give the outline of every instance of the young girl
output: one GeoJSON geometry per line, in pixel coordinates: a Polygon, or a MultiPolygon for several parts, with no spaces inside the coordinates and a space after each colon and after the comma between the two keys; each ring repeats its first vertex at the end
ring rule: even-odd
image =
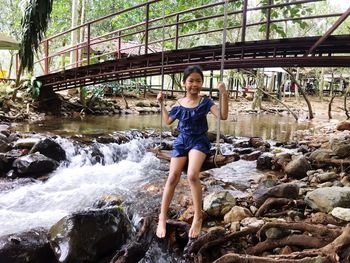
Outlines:
{"type": "Polygon", "coordinates": [[[170,169],[168,178],[164,190],[162,198],[161,210],[156,235],[160,238],[164,238],[166,234],[166,229],[167,211],[173,197],[175,188],[179,181],[181,173],[187,161],[188,161],[187,177],[190,185],[194,209],[194,218],[189,233],[189,238],[195,238],[199,236],[202,225],[202,214],[201,210],[202,204],[202,194],[199,176],[200,170],[203,163],[210,151],[211,144],[207,136],[208,126],[206,116],[209,111],[217,117],[226,120],[228,116],[228,95],[224,83],[218,83],[217,88],[219,89],[222,103],[220,115],[217,107],[209,97],[199,95],[202,87],[204,78],[200,66],[190,66],[185,69],[183,79],[183,83],[186,89],[186,96],[178,100],[169,113],[164,106],[164,93],[159,93],[157,99],[160,103],[162,107],[162,116],[165,123],[169,125],[178,118],[178,129],[180,133],[173,145],[172,157],[170,163],[170,169]]]}

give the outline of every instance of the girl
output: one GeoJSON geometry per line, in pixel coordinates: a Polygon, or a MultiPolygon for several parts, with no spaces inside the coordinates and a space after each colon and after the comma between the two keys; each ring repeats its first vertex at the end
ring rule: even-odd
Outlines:
{"type": "MultiPolygon", "coordinates": [[[[169,175],[163,192],[161,208],[156,234],[160,238],[164,238],[166,234],[166,229],[167,211],[171,202],[174,192],[176,186],[179,181],[181,173],[187,161],[188,163],[187,175],[190,186],[194,209],[194,218],[189,233],[189,238],[195,238],[199,236],[202,225],[202,214],[201,210],[202,204],[202,194],[199,173],[203,163],[210,151],[211,144],[207,136],[208,126],[206,116],[209,111],[217,117],[219,116],[218,109],[210,97],[200,96],[200,92],[202,87],[204,78],[200,66],[190,66],[185,69],[183,79],[183,84],[186,89],[186,96],[178,100],[169,113],[164,106],[164,98],[165,94],[161,92],[158,94],[157,99],[161,105],[163,121],[169,125],[177,119],[179,120],[178,129],[180,133],[174,142],[170,167],[169,175]]],[[[220,82],[217,87],[219,89],[222,102],[220,117],[222,120],[226,120],[228,116],[228,95],[224,83],[220,82]]]]}

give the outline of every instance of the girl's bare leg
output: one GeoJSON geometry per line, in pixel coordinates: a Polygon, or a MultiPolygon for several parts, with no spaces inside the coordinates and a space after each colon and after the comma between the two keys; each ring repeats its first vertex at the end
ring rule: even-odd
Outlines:
{"type": "Polygon", "coordinates": [[[194,216],[192,224],[189,233],[189,238],[195,238],[199,236],[201,230],[202,224],[202,193],[201,184],[199,179],[199,175],[201,167],[206,157],[206,156],[203,152],[193,149],[189,153],[189,157],[187,175],[190,185],[194,208],[194,216]]]}
{"type": "Polygon", "coordinates": [[[168,177],[163,191],[161,207],[161,211],[159,215],[159,220],[156,232],[157,237],[162,238],[164,238],[166,234],[166,228],[167,212],[174,194],[175,188],[179,181],[181,174],[182,171],[186,163],[187,159],[187,157],[178,157],[174,158],[171,158],[169,175],[168,177]]]}

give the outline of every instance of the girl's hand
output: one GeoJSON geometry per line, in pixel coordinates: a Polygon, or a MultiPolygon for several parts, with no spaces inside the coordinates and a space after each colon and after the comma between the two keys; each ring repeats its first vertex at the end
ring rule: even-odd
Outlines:
{"type": "Polygon", "coordinates": [[[227,92],[226,87],[224,83],[220,81],[219,83],[218,81],[217,87],[220,93],[222,94],[226,94],[227,92]]]}
{"type": "Polygon", "coordinates": [[[161,92],[159,92],[157,96],[157,101],[160,103],[164,102],[165,97],[165,93],[161,92]]]}

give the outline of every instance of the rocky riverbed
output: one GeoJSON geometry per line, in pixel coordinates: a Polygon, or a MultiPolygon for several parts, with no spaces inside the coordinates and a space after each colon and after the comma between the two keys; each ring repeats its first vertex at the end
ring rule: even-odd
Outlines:
{"type": "MultiPolygon", "coordinates": [[[[316,132],[301,131],[297,134],[298,140],[270,143],[260,138],[236,138],[232,136],[222,136],[222,152],[237,156],[235,162],[201,172],[203,195],[203,230],[201,236],[194,240],[188,240],[187,234],[193,214],[190,194],[186,178],[180,180],[175,199],[170,210],[166,238],[160,241],[154,234],[162,189],[168,169],[168,162],[160,160],[152,173],[162,173],[141,184],[133,194],[109,194],[93,197],[94,202],[89,208],[67,214],[55,222],[41,227],[22,226],[17,228],[24,230],[5,232],[0,238],[0,262],[150,262],[349,262],[350,180],[350,123],[345,121],[335,126],[322,127],[316,132]]],[[[87,156],[84,162],[88,168],[95,164],[102,169],[105,165],[123,163],[131,158],[135,162],[131,164],[155,162],[154,156],[146,161],[143,156],[152,154],[146,152],[159,142],[159,134],[148,131],[127,131],[104,136],[80,136],[65,138],[73,148],[69,148],[60,137],[37,134],[22,134],[11,132],[4,122],[1,126],[0,149],[0,194],[12,193],[21,186],[47,184],[55,171],[76,161],[76,157],[87,156]],[[137,157],[131,157],[129,152],[134,143],[137,157]]],[[[170,149],[174,134],[163,133],[163,146],[170,149]]],[[[33,197],[28,192],[23,200],[18,200],[20,204],[33,197]]],[[[0,210],[4,213],[7,204],[0,201],[0,210]]],[[[145,166],[153,167],[151,163],[145,166]]]]}

